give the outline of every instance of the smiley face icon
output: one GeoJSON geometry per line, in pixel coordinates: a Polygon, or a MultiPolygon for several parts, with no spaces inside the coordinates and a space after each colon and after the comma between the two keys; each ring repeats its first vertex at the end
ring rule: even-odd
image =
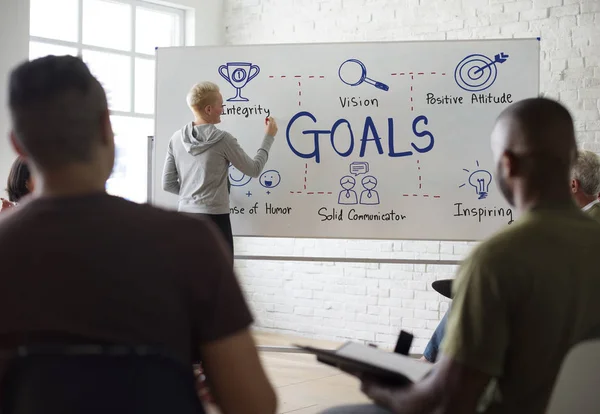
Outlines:
{"type": "Polygon", "coordinates": [[[252,177],[248,176],[244,174],[232,165],[230,163],[229,170],[229,178],[231,186],[235,186],[240,187],[245,185],[249,183],[252,178],[252,177]]]}
{"type": "Polygon", "coordinates": [[[280,184],[281,180],[281,178],[279,172],[275,170],[267,170],[269,171],[265,171],[259,178],[259,181],[262,186],[266,188],[272,188],[276,187],[280,184]]]}

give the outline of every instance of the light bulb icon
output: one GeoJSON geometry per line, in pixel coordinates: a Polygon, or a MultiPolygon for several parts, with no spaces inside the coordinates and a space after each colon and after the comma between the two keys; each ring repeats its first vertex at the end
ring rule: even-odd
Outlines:
{"type": "Polygon", "coordinates": [[[492,181],[492,177],[491,173],[486,170],[477,170],[470,174],[469,179],[469,183],[475,190],[477,195],[479,196],[478,199],[484,199],[488,196],[489,186],[492,181]]]}

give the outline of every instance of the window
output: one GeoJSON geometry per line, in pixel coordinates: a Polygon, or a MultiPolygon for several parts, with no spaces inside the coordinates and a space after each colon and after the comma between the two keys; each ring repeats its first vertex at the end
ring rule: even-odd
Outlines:
{"type": "Polygon", "coordinates": [[[155,48],[184,45],[184,26],[185,18],[183,10],[137,0],[30,0],[30,45],[29,58],[33,59],[51,54],[80,56],[103,85],[107,93],[116,144],[116,157],[114,171],[107,183],[107,192],[121,196],[136,202],[147,202],[147,137],[154,134],[155,48]]]}

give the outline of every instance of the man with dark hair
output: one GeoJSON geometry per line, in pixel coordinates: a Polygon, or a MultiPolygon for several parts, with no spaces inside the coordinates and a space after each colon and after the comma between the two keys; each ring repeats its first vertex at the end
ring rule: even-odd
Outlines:
{"type": "Polygon", "coordinates": [[[13,163],[8,177],[6,190],[8,197],[8,201],[0,197],[1,205],[0,211],[4,211],[15,206],[26,196],[34,190],[34,181],[28,166],[21,157],[17,157],[13,163]]]}
{"type": "Polygon", "coordinates": [[[487,413],[541,414],[545,412],[562,360],[573,345],[590,337],[600,327],[600,280],[597,276],[597,257],[600,250],[600,225],[575,204],[570,191],[571,168],[577,153],[573,124],[570,114],[561,104],[548,99],[537,98],[521,101],[508,107],[499,117],[492,134],[492,150],[497,168],[497,181],[505,197],[522,215],[515,223],[479,245],[462,264],[453,286],[453,300],[440,360],[429,376],[420,382],[403,388],[387,386],[367,378],[363,378],[363,391],[382,408],[373,406],[336,409],[327,413],[472,413],[481,408],[487,413]],[[492,379],[496,382],[496,392],[489,395],[483,393],[492,379]],[[486,407],[478,407],[483,395],[489,398],[486,407]]]}
{"type": "Polygon", "coordinates": [[[19,65],[10,76],[9,103],[13,124],[11,140],[15,149],[26,161],[36,177],[35,196],[0,220],[0,350],[10,350],[20,345],[40,343],[68,343],[134,345],[149,345],[165,351],[190,367],[202,355],[204,369],[211,380],[211,388],[223,413],[275,413],[276,398],[261,366],[249,328],[252,318],[231,266],[231,259],[222,239],[212,224],[107,195],[104,187],[114,165],[115,146],[105,91],[79,58],[50,56],[19,65]]]}

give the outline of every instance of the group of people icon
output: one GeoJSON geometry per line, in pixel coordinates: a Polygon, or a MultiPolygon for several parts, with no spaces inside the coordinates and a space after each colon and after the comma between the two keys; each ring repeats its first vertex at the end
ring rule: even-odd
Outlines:
{"type": "Polygon", "coordinates": [[[345,205],[354,205],[358,204],[365,205],[376,205],[380,204],[379,194],[375,189],[377,185],[377,179],[373,176],[369,175],[362,178],[361,183],[364,189],[361,193],[359,198],[356,191],[353,190],[356,185],[356,179],[348,174],[340,179],[340,184],[343,189],[338,196],[338,204],[345,205]]]}

